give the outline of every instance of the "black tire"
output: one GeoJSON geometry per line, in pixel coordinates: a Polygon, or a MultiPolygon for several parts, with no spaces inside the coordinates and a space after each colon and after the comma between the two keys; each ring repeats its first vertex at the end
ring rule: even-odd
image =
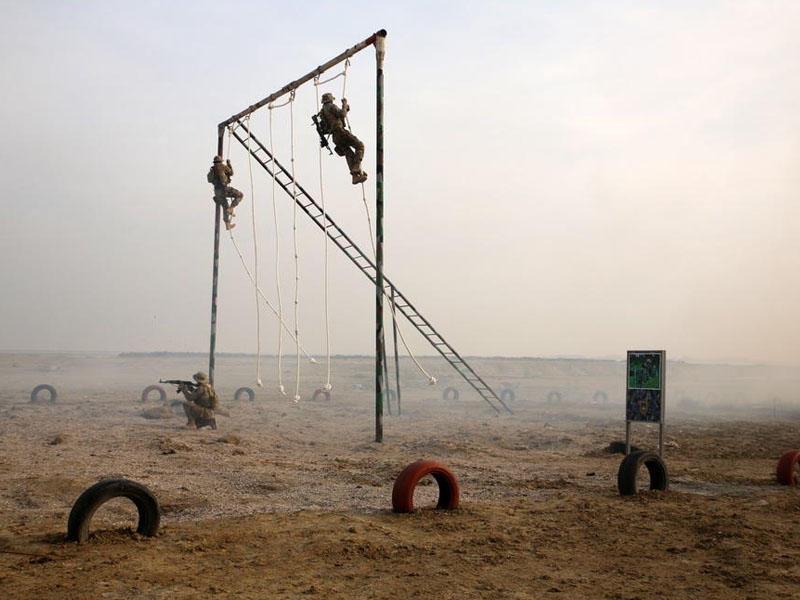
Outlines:
{"type": "Polygon", "coordinates": [[[160,508],[155,497],[149,489],[143,485],[136,482],[124,479],[109,479],[98,482],[83,492],[76,501],[69,515],[67,533],[67,541],[83,542],[88,539],[90,521],[97,509],[106,502],[117,497],[124,497],[133,501],[137,508],[139,517],[137,532],[141,535],[150,537],[156,534],[160,521],[160,508]]]}
{"type": "Polygon", "coordinates": [[[235,392],[234,396],[234,400],[238,401],[244,393],[248,396],[249,401],[254,401],[255,397],[254,390],[248,387],[239,387],[235,392]]]}
{"type": "Polygon", "coordinates": [[[562,399],[561,393],[557,391],[553,390],[553,391],[549,392],[547,396],[547,403],[551,404],[560,403],[562,399]]]}
{"type": "Polygon", "coordinates": [[[637,477],[639,469],[643,465],[647,467],[650,477],[649,490],[667,491],[668,487],[668,474],[666,465],[659,455],[652,452],[640,450],[636,452],[632,452],[624,458],[620,465],[618,473],[618,488],[620,495],[637,495],[637,477]]]}
{"type": "Polygon", "coordinates": [[[513,402],[515,398],[515,394],[513,390],[509,388],[505,388],[501,393],[499,397],[501,401],[506,402],[513,402]]]}
{"type": "Polygon", "coordinates": [[[443,400],[451,400],[456,401],[459,397],[459,392],[456,388],[452,387],[447,387],[443,392],[443,400]]]}
{"type": "Polygon", "coordinates": [[[321,388],[315,391],[312,397],[312,401],[316,401],[320,396],[324,396],[326,401],[331,401],[331,391],[321,388]]]}
{"type": "Polygon", "coordinates": [[[159,395],[159,401],[163,403],[167,401],[167,394],[164,388],[159,385],[155,384],[146,387],[142,392],[141,398],[141,402],[147,402],[151,392],[157,391],[159,395]]]}
{"type": "Polygon", "coordinates": [[[46,384],[40,384],[35,387],[32,391],[30,397],[30,402],[38,402],[38,397],[40,392],[44,391],[48,391],[50,395],[49,403],[55,403],[57,396],[56,390],[53,386],[46,384]]]}

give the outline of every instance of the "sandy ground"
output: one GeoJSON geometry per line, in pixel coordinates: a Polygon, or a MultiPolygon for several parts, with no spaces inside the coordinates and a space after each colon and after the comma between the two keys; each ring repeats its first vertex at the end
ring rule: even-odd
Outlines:
{"type": "MultiPolygon", "coordinates": [[[[615,481],[622,456],[607,451],[610,442],[624,439],[624,362],[615,361],[475,359],[469,361],[498,390],[510,389],[512,415],[498,415],[442,365],[430,360],[442,382],[430,388],[404,363],[401,415],[395,402],[383,421],[384,441],[376,444],[372,359],[340,357],[333,362],[332,400],[311,400],[324,369],[304,367],[298,404],[277,393],[275,361],[263,361],[265,388],[256,388],[255,401],[233,399],[234,390],[255,380],[253,357],[219,357],[217,386],[231,417],[218,417],[219,429],[189,430],[169,402],[177,397],[169,386],[166,403],[155,394],[142,402],[141,390],[161,378],[187,378],[206,363],[203,356],[0,355],[0,475],[0,598],[489,598],[614,599],[687,598],[800,598],[800,491],[775,483],[776,461],[785,450],[800,447],[800,394],[796,369],[697,366],[677,363],[669,365],[665,459],[671,484],[666,492],[647,491],[648,473],[640,474],[640,494],[621,498],[615,481]],[[90,540],[80,544],[65,541],[67,519],[75,499],[102,478],[127,478],[148,486],[161,506],[161,525],[155,537],[138,536],[135,505],[121,497],[103,504],[92,519],[90,540]],[[459,481],[462,501],[456,511],[435,510],[438,486],[427,477],[415,491],[415,513],[391,512],[392,486],[401,469],[417,459],[437,460],[451,469],[459,481]],[[42,382],[57,387],[57,401],[30,402],[31,389],[42,382]],[[442,398],[448,385],[460,390],[458,400],[442,398]]],[[[632,443],[645,448],[657,447],[657,428],[637,424],[632,443]]],[[[287,368],[283,385],[293,391],[294,374],[287,368]]]]}

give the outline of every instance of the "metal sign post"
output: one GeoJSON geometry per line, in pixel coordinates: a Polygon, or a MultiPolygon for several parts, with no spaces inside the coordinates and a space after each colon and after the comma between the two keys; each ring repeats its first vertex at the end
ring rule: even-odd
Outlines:
{"type": "Polygon", "coordinates": [[[626,455],[630,453],[631,422],[659,423],[659,455],[663,457],[665,398],[665,383],[666,353],[663,349],[659,351],[627,351],[626,387],[626,455]]]}

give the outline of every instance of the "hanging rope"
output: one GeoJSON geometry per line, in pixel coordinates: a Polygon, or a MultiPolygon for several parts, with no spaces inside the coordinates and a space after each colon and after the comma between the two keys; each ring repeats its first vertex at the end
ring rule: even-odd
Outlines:
{"type": "MultiPolygon", "coordinates": [[[[280,246],[278,232],[280,231],[277,207],[276,186],[275,178],[273,175],[271,189],[273,213],[273,221],[275,236],[275,274],[276,290],[278,309],[278,317],[281,323],[284,323],[283,316],[282,295],[280,281],[280,246]]],[[[278,337],[277,366],[278,372],[278,388],[280,393],[285,395],[285,388],[282,381],[283,335],[283,330],[279,328],[278,337]]],[[[275,107],[272,103],[269,106],[269,129],[268,133],[270,149],[270,155],[274,156],[273,134],[272,111],[275,107]]]]}
{"type": "MultiPolygon", "coordinates": [[[[330,333],[329,294],[329,245],[327,212],[324,191],[323,153],[321,145],[318,151],[319,177],[320,200],[322,205],[324,228],[324,291],[323,295],[324,303],[326,356],[327,367],[325,388],[328,392],[332,389],[331,378],[330,333]]],[[[343,71],[321,82],[318,75],[314,79],[316,98],[316,106],[320,106],[319,86],[341,77],[343,78],[342,91],[342,99],[346,95],[347,70],[351,62],[346,58],[343,71]]]]}
{"type": "MultiPolygon", "coordinates": [[[[397,328],[398,334],[404,347],[418,370],[427,378],[429,385],[437,384],[437,379],[428,373],[412,352],[404,337],[397,321],[395,305],[385,289],[381,291],[389,301],[393,319],[397,328]]],[[[320,103],[319,92],[319,86],[341,77],[343,78],[342,93],[341,97],[346,98],[347,70],[350,64],[349,59],[347,59],[341,72],[325,80],[320,80],[318,75],[314,80],[318,107],[320,103]]],[[[376,258],[376,245],[371,218],[364,185],[361,183],[362,201],[365,209],[374,261],[376,258]]],[[[328,269],[327,264],[328,251],[327,220],[326,218],[325,235],[325,302],[326,336],[328,325],[328,307],[327,303],[328,291],[328,269]]],[[[323,186],[322,149],[320,147],[319,152],[320,194],[323,212],[326,216],[323,186]]],[[[347,128],[350,130],[349,115],[345,116],[347,128]]],[[[331,389],[329,380],[325,389],[331,389]]],[[[328,364],[330,365],[330,357],[328,348],[328,364]]],[[[328,370],[328,381],[330,378],[330,366],[328,370]]]]}
{"type": "MultiPolygon", "coordinates": [[[[323,153],[321,145],[318,150],[319,180],[320,199],[322,207],[324,227],[323,241],[324,245],[324,277],[323,288],[325,331],[326,359],[327,368],[324,389],[329,392],[332,388],[331,376],[330,331],[329,290],[329,245],[327,212],[324,189],[323,153]]],[[[334,76],[324,80],[319,80],[319,75],[314,78],[316,97],[316,106],[320,106],[319,86],[341,77],[343,78],[342,91],[342,98],[346,97],[347,70],[351,62],[346,58],[343,70],[334,76]]]]}
{"type": "MultiPolygon", "coordinates": [[[[323,241],[324,245],[324,272],[323,293],[325,329],[326,361],[327,365],[325,391],[332,390],[331,376],[330,333],[329,288],[329,247],[327,209],[325,200],[324,187],[323,154],[321,145],[318,150],[319,180],[320,199],[322,207],[324,227],[323,241]]],[[[319,86],[343,76],[342,97],[345,97],[346,90],[347,72],[350,63],[348,58],[345,62],[343,71],[321,82],[318,75],[314,79],[316,98],[316,106],[320,106],[319,86]]]]}
{"type": "MultiPolygon", "coordinates": [[[[318,149],[319,185],[319,191],[323,214],[324,230],[323,240],[324,250],[323,300],[324,306],[326,358],[326,382],[323,388],[328,391],[332,390],[331,377],[330,344],[329,309],[329,267],[329,247],[327,211],[324,190],[323,149],[321,144],[318,149]]],[[[320,106],[319,83],[318,75],[314,80],[316,96],[316,107],[320,106]]]]}
{"type": "MultiPolygon", "coordinates": [[[[296,368],[295,391],[294,401],[299,403],[300,373],[299,324],[299,286],[300,278],[298,241],[297,234],[298,207],[297,202],[293,202],[293,237],[295,278],[294,301],[294,319],[296,347],[296,368]]],[[[291,177],[292,199],[297,197],[295,170],[295,131],[294,106],[295,92],[291,91],[289,100],[290,106],[290,130],[291,152],[291,177]]]]}
{"type": "MultiPolygon", "coordinates": [[[[318,364],[317,360],[304,349],[294,337],[289,325],[282,319],[278,311],[264,294],[260,287],[256,286],[257,292],[265,304],[273,313],[278,318],[281,328],[286,331],[295,342],[297,342],[306,358],[313,364],[318,364]]],[[[247,266],[245,259],[233,235],[232,230],[229,230],[229,236],[246,273],[251,282],[255,284],[255,280],[253,275],[247,266]]]]}
{"type": "Polygon", "coordinates": [[[257,228],[255,201],[255,188],[252,164],[252,154],[250,150],[251,135],[250,122],[250,115],[247,115],[246,120],[248,135],[246,146],[248,157],[248,164],[250,183],[251,198],[250,198],[253,239],[254,263],[253,271],[255,275],[251,277],[254,289],[254,296],[256,316],[256,336],[257,340],[256,369],[256,382],[259,388],[263,386],[260,367],[261,355],[260,317],[259,296],[259,285],[258,281],[259,273],[259,263],[258,258],[259,254],[257,228]]]}
{"type": "Polygon", "coordinates": [[[428,385],[434,385],[437,383],[437,379],[425,370],[425,369],[415,356],[408,345],[403,334],[396,317],[395,304],[392,298],[391,299],[384,288],[383,293],[385,298],[389,299],[393,320],[402,343],[412,361],[417,368],[428,380],[428,385]]]}
{"type": "MultiPolygon", "coordinates": [[[[389,300],[393,320],[402,343],[412,361],[417,368],[428,380],[429,385],[434,385],[438,382],[435,377],[429,374],[415,356],[407,343],[397,320],[394,301],[384,288],[382,292],[385,298],[389,300]]],[[[373,260],[376,261],[376,246],[368,203],[366,197],[364,182],[362,185],[362,199],[368,224],[373,255],[373,260]]]]}

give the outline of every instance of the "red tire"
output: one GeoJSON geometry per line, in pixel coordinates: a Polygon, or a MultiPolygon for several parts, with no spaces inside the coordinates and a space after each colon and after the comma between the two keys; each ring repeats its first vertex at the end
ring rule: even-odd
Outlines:
{"type": "Polygon", "coordinates": [[[785,452],[780,458],[777,465],[777,479],[780,484],[785,485],[797,485],[796,472],[796,468],[798,461],[800,458],[800,450],[794,449],[785,452]]]}
{"type": "Polygon", "coordinates": [[[439,489],[439,496],[436,508],[441,509],[454,509],[458,507],[460,495],[459,485],[453,473],[445,466],[435,461],[419,460],[407,466],[398,476],[393,487],[392,498],[393,512],[406,513],[414,510],[413,503],[414,490],[421,479],[430,474],[437,482],[439,489]]]}

